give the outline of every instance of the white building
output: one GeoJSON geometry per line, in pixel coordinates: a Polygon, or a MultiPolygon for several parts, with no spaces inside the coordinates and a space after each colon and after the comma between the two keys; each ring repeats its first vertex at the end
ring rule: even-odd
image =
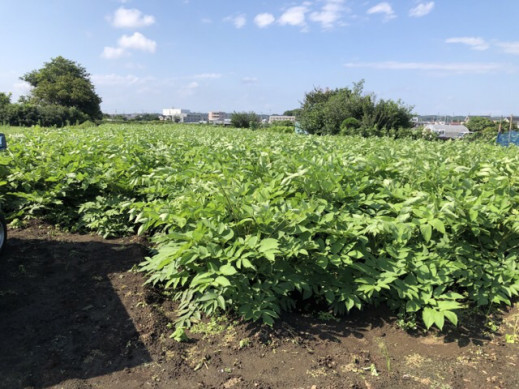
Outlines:
{"type": "Polygon", "coordinates": [[[461,138],[466,135],[471,133],[467,127],[463,125],[458,125],[436,124],[429,124],[424,126],[424,130],[429,130],[432,132],[437,134],[439,138],[446,139],[456,139],[461,138]]]}
{"type": "Polygon", "coordinates": [[[269,116],[268,122],[271,124],[275,122],[289,121],[295,123],[296,121],[296,117],[294,116],[272,115],[274,116],[269,116]]]}
{"type": "Polygon", "coordinates": [[[168,108],[162,110],[162,115],[165,120],[170,120],[182,123],[194,123],[207,122],[208,118],[208,115],[203,113],[196,113],[189,110],[178,108],[168,108]]]}
{"type": "Polygon", "coordinates": [[[217,124],[224,124],[226,119],[229,119],[229,115],[224,112],[212,111],[208,113],[208,120],[210,123],[217,124]]]}
{"type": "Polygon", "coordinates": [[[188,110],[177,108],[166,108],[168,109],[163,109],[162,112],[163,116],[168,117],[181,117],[190,113],[190,110],[188,110]]]}

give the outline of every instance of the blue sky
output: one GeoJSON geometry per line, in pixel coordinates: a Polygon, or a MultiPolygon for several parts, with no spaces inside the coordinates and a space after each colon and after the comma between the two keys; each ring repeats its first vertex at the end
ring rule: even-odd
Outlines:
{"type": "Polygon", "coordinates": [[[419,114],[487,114],[500,115],[519,114],[519,29],[517,25],[519,0],[445,0],[433,1],[411,0],[376,1],[368,0],[317,0],[301,1],[245,0],[0,0],[0,39],[2,54],[0,65],[0,91],[13,93],[14,98],[27,93],[29,88],[18,78],[60,55],[79,63],[87,69],[101,98],[103,112],[159,112],[168,106],[196,111],[250,111],[271,114],[298,107],[305,94],[314,87],[347,87],[364,78],[366,91],[375,93],[379,98],[401,99],[419,114]]]}

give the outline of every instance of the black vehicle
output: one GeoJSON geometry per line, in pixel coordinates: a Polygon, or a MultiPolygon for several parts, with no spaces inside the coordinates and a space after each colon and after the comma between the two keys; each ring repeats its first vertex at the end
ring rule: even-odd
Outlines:
{"type": "MultiPolygon", "coordinates": [[[[5,245],[7,238],[7,226],[6,222],[5,217],[2,211],[0,209],[0,253],[1,253],[5,245]]],[[[1,133],[0,134],[0,151],[3,151],[7,149],[7,146],[5,134],[1,133]]]]}

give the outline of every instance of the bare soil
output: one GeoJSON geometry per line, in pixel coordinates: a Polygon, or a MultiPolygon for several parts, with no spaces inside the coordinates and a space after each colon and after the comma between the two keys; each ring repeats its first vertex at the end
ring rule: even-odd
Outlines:
{"type": "Polygon", "coordinates": [[[206,321],[194,326],[190,342],[178,343],[169,338],[175,305],[148,286],[144,286],[145,277],[134,269],[147,253],[145,242],[136,237],[106,241],[98,236],[65,234],[38,222],[23,230],[10,230],[8,244],[0,260],[0,388],[246,388],[519,388],[519,336],[519,304],[491,320],[471,315],[462,319],[463,326],[440,333],[406,332],[398,327],[395,317],[384,308],[352,313],[338,321],[315,314],[294,313],[285,315],[272,329],[228,318],[206,321]]]}

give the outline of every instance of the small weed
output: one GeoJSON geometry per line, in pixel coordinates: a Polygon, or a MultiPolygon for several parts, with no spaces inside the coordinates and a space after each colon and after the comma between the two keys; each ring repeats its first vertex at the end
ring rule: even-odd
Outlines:
{"type": "Polygon", "coordinates": [[[378,377],[379,375],[379,374],[374,364],[372,363],[369,368],[369,372],[370,371],[372,376],[378,377]]]}
{"type": "MultiPolygon", "coordinates": [[[[185,332],[185,330],[183,327],[179,327],[175,329],[175,330],[170,336],[170,338],[174,339],[178,342],[186,342],[190,339],[189,338],[185,332]]],[[[175,326],[171,323],[168,323],[167,327],[170,328],[174,327],[175,326]]]]}
{"type": "Polygon", "coordinates": [[[512,316],[513,322],[507,322],[507,327],[511,327],[512,329],[512,333],[509,333],[505,334],[505,339],[506,343],[511,344],[515,344],[513,343],[519,342],[519,314],[512,316]]]}
{"type": "Polygon", "coordinates": [[[250,345],[250,341],[249,338],[245,338],[241,340],[240,340],[239,344],[239,348],[242,349],[248,347],[250,345]]]}
{"type": "Polygon", "coordinates": [[[320,311],[322,312],[318,312],[317,315],[318,319],[324,321],[334,321],[339,322],[340,320],[331,313],[326,311],[320,311]]]}
{"type": "Polygon", "coordinates": [[[15,229],[22,228],[24,227],[26,223],[22,220],[18,218],[14,218],[9,224],[9,228],[15,229]]]}
{"type": "Polygon", "coordinates": [[[396,324],[403,330],[405,331],[416,330],[417,328],[416,318],[416,314],[414,313],[400,312],[397,315],[397,320],[396,324]]]}
{"type": "Polygon", "coordinates": [[[491,318],[490,317],[486,323],[485,322],[485,327],[492,333],[496,333],[499,329],[499,325],[496,321],[491,318]]]}
{"type": "Polygon", "coordinates": [[[380,340],[378,343],[379,348],[382,354],[385,358],[386,362],[386,367],[388,372],[391,372],[391,360],[388,348],[387,347],[387,346],[383,340],[380,340]]]}
{"type": "Polygon", "coordinates": [[[190,332],[194,334],[202,334],[206,336],[216,335],[222,333],[227,327],[226,319],[222,317],[217,318],[212,318],[207,322],[200,322],[196,324],[191,327],[190,332]]]}

